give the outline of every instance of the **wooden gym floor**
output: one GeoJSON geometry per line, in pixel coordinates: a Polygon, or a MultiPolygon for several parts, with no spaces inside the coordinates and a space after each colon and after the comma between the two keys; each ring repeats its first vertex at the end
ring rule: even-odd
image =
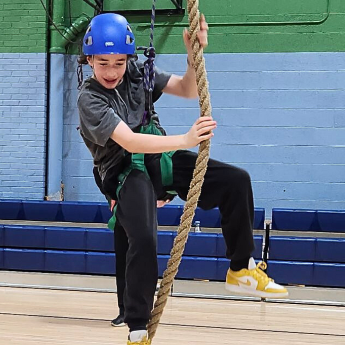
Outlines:
{"type": "MultiPolygon", "coordinates": [[[[231,345],[253,344],[258,345],[274,345],[345,344],[345,307],[340,307],[269,303],[248,301],[240,301],[170,297],[153,343],[159,345],[167,344],[178,345],[214,344],[231,345]]],[[[126,327],[116,328],[110,326],[110,320],[116,316],[116,295],[112,293],[1,287],[0,292],[0,345],[45,345],[49,344],[70,345],[125,345],[128,331],[126,327]]]]}

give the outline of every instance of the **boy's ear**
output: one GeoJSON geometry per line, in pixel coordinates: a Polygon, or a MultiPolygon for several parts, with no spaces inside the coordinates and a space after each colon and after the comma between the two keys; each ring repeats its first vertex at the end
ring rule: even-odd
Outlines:
{"type": "Polygon", "coordinates": [[[91,68],[93,68],[93,56],[87,56],[87,61],[91,68]]]}

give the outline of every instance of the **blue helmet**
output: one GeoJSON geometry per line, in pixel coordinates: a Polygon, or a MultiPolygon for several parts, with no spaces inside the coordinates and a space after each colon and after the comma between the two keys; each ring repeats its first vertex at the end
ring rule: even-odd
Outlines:
{"type": "Polygon", "coordinates": [[[95,16],[91,21],[86,31],[83,41],[83,53],[86,55],[109,54],[134,54],[135,50],[135,38],[130,27],[130,26],[125,17],[112,13],[106,13],[95,16]]]}

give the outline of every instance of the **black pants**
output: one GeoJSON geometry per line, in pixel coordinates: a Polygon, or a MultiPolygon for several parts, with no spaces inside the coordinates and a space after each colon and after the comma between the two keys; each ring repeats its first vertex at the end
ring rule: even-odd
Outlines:
{"type": "MultiPolygon", "coordinates": [[[[146,329],[146,325],[150,317],[158,275],[156,244],[157,229],[156,206],[156,195],[151,182],[145,174],[138,170],[133,170],[125,181],[118,198],[117,219],[123,228],[128,238],[128,248],[126,258],[126,279],[124,295],[125,319],[131,331],[135,330],[146,329]]],[[[250,177],[244,170],[210,159],[198,205],[205,210],[219,207],[221,215],[221,224],[224,237],[227,247],[227,258],[234,260],[241,260],[249,257],[254,248],[253,233],[252,233],[254,214],[253,198],[250,177]]],[[[173,157],[173,185],[168,189],[174,189],[182,199],[186,199],[197,155],[191,152],[182,150],[176,152],[173,157]]],[[[114,187],[117,185],[117,181],[113,181],[114,187]]],[[[118,242],[117,246],[122,246],[118,242]]]]}
{"type": "Polygon", "coordinates": [[[118,220],[115,225],[114,234],[114,245],[116,256],[116,276],[117,294],[117,298],[120,315],[124,315],[125,310],[124,303],[124,292],[126,284],[125,282],[126,260],[126,256],[128,248],[128,241],[126,232],[118,220]]]}
{"type": "MultiPolygon", "coordinates": [[[[125,279],[126,259],[126,255],[128,247],[128,242],[127,235],[118,220],[115,224],[114,233],[114,248],[116,255],[116,275],[117,295],[118,305],[120,314],[124,316],[124,305],[123,296],[125,288],[125,279]]],[[[111,197],[107,195],[103,188],[103,184],[98,171],[97,167],[93,167],[93,173],[95,181],[101,193],[105,195],[106,199],[110,202],[111,197]]]]}

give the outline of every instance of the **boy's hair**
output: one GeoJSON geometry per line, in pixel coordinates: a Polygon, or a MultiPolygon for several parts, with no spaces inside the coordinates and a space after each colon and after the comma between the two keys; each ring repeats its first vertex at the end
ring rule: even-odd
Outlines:
{"type": "MultiPolygon", "coordinates": [[[[87,57],[90,55],[86,55],[82,53],[81,53],[78,58],[77,61],[79,65],[86,65],[88,64],[87,57]]],[[[127,56],[128,60],[132,60],[137,61],[138,59],[138,58],[137,54],[127,54],[127,56]]]]}

